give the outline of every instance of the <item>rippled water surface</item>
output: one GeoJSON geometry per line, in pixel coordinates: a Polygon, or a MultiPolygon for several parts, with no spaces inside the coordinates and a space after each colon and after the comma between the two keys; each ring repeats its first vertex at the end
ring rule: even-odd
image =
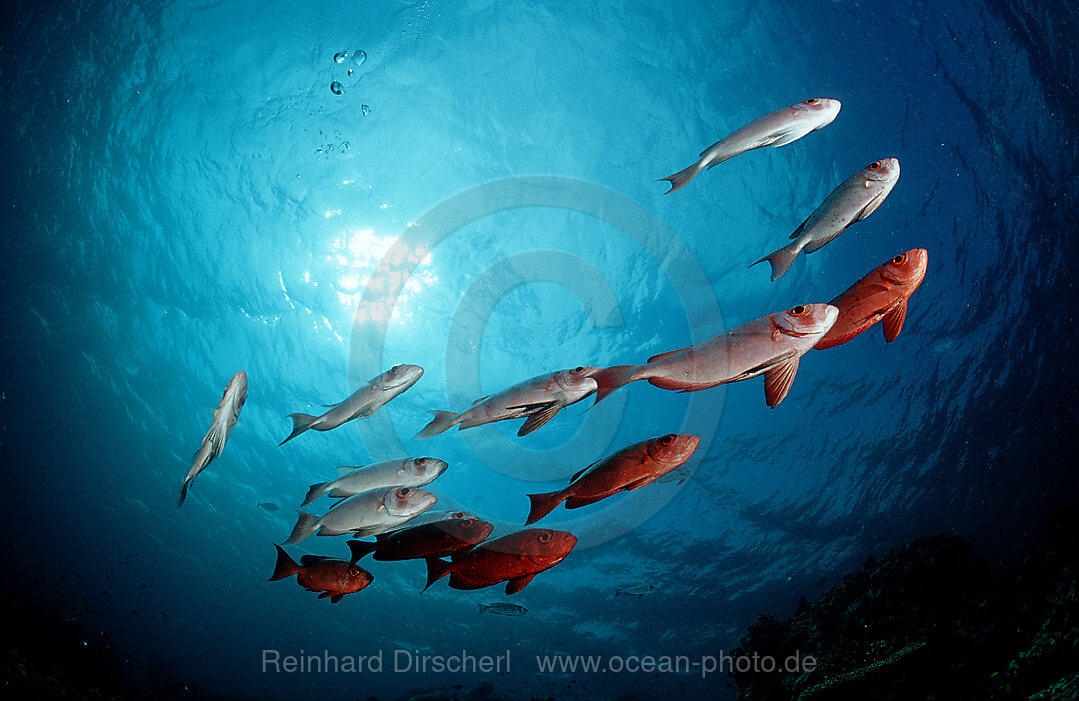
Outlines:
{"type": "MultiPolygon", "coordinates": [[[[0,441],[8,596],[105,634],[138,676],[163,667],[198,689],[244,698],[402,697],[422,688],[467,692],[484,678],[511,697],[616,698],[625,691],[734,697],[723,674],[539,674],[536,654],[711,656],[732,648],[759,612],[784,617],[868,557],[922,533],[956,532],[997,565],[1007,564],[1041,526],[1049,501],[1075,499],[1066,443],[1074,427],[1076,114],[1072,10],[1045,5],[911,2],[471,3],[100,2],[16,5],[5,18],[0,58],[5,175],[0,441]],[[675,431],[703,437],[684,482],[669,481],[577,511],[556,510],[540,524],[577,533],[581,543],[565,561],[510,598],[498,588],[463,593],[439,583],[423,594],[424,563],[365,562],[375,583],[333,606],[287,582],[266,583],[308,485],[334,477],[334,468],[408,455],[442,457],[451,468],[431,486],[443,509],[462,508],[494,522],[498,536],[522,525],[531,493],[556,489],[589,464],[625,445],[675,431]],[[929,250],[929,270],[894,344],[875,329],[838,348],[806,354],[787,400],[769,410],[760,378],[688,395],[634,383],[591,411],[586,399],[522,440],[513,421],[414,442],[431,409],[464,410],[472,400],[553,369],[637,363],[795,304],[827,301],[883,261],[916,246],[929,250]],[[754,261],[777,247],[840,181],[885,156],[902,161],[901,181],[880,209],[774,283],[754,261]],[[754,150],[706,172],[671,196],[657,179],[691,164],[699,151],[757,116],[810,97],[834,97],[844,104],[836,122],[784,148],[754,150]],[[372,418],[287,442],[289,412],[320,412],[396,362],[423,365],[423,379],[372,418]],[[228,378],[243,368],[250,379],[248,401],[223,454],[198,480],[181,510],[175,496],[228,378]],[[263,650],[386,656],[383,674],[263,674],[263,650]],[[509,674],[391,673],[396,650],[413,655],[512,655],[509,674]],[[510,602],[529,609],[524,616],[477,615],[477,603],[510,602]],[[659,591],[642,598],[613,595],[617,588],[648,583],[659,591]]],[[[344,538],[310,538],[291,552],[346,557],[344,538]]]]}

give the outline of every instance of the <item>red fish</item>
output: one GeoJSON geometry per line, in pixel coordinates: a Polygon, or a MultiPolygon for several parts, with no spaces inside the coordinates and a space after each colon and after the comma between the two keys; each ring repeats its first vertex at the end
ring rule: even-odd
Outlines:
{"type": "Polygon", "coordinates": [[[598,384],[596,403],[618,388],[630,382],[645,379],[655,387],[684,392],[704,390],[723,384],[748,379],[763,374],[765,378],[765,397],[768,407],[775,407],[785,398],[795,378],[801,357],[830,329],[838,314],[837,308],[824,304],[797,305],[785,312],[775,313],[747,323],[720,335],[683,349],[653,356],[642,366],[617,366],[598,371],[592,375],[598,384]]]}
{"type": "Polygon", "coordinates": [[[558,564],[566,557],[577,543],[577,538],[569,532],[545,529],[525,529],[481,544],[471,549],[455,552],[449,562],[435,558],[428,558],[428,575],[426,589],[443,576],[450,575],[449,586],[454,589],[469,590],[487,587],[506,581],[506,594],[513,594],[522,590],[537,574],[558,564]]]}
{"type": "Polygon", "coordinates": [[[659,438],[654,438],[629,446],[597,462],[574,475],[566,488],[549,493],[527,495],[531,501],[531,508],[526,525],[531,524],[545,516],[565,500],[567,509],[574,509],[591,504],[622,491],[634,490],[649,484],[682,465],[692,456],[700,441],[698,436],[670,434],[659,438]]]}
{"type": "Polygon", "coordinates": [[[332,603],[338,603],[344,595],[362,590],[373,581],[373,575],[359,567],[339,559],[312,555],[306,555],[301,558],[301,564],[297,564],[279,545],[275,545],[278,554],[274,572],[269,581],[280,580],[295,574],[299,585],[311,592],[322,592],[317,598],[329,598],[332,603]]]}
{"type": "Polygon", "coordinates": [[[488,537],[493,529],[492,523],[469,517],[464,519],[449,518],[399,530],[377,536],[374,542],[355,540],[347,541],[353,556],[350,564],[373,552],[375,561],[395,561],[445,556],[480,543],[488,537]]]}
{"type": "Polygon", "coordinates": [[[920,286],[927,270],[928,256],[926,249],[912,249],[881,265],[863,277],[829,303],[839,309],[838,319],[828,332],[813,348],[826,349],[845,343],[883,320],[883,331],[886,342],[893,342],[903,328],[909,296],[920,286]]]}

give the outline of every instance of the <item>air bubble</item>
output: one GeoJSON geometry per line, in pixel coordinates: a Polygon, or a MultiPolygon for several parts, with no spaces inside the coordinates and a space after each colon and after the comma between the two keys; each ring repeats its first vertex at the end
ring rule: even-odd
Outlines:
{"type": "Polygon", "coordinates": [[[368,115],[370,111],[370,107],[366,104],[362,104],[361,109],[362,114],[363,116],[367,116],[368,115]]]}
{"type": "Polygon", "coordinates": [[[348,56],[348,51],[343,51],[335,54],[333,58],[334,62],[338,64],[343,63],[348,56]]]}
{"type": "Polygon", "coordinates": [[[366,62],[367,58],[367,54],[362,50],[355,50],[352,55],[352,59],[356,66],[362,66],[366,62]]]}
{"type": "Polygon", "coordinates": [[[331,91],[336,95],[342,95],[343,91],[341,83],[338,81],[332,81],[329,87],[331,91]]]}

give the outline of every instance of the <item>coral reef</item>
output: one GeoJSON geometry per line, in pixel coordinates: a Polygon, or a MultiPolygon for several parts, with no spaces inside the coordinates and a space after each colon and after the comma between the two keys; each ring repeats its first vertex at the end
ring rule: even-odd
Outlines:
{"type": "Polygon", "coordinates": [[[915,698],[960,700],[1053,699],[1079,698],[1079,677],[1074,660],[1079,659],[1079,516],[1059,508],[1051,518],[1044,543],[1002,577],[992,578],[984,561],[976,557],[971,546],[958,537],[943,535],[920,538],[889,551],[879,563],[870,558],[859,571],[851,573],[812,604],[802,600],[793,618],[782,621],[761,615],[732,654],[770,656],[775,659],[812,656],[817,664],[813,669],[731,672],[741,699],[817,701],[832,699],[894,700],[915,698]]]}

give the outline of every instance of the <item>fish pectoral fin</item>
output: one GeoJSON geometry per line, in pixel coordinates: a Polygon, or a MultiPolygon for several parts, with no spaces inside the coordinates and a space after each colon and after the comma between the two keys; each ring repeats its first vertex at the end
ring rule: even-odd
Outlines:
{"type": "Polygon", "coordinates": [[[326,404],[322,404],[321,406],[325,408],[331,409],[336,407],[342,402],[336,402],[338,403],[326,404]]]}
{"type": "Polygon", "coordinates": [[[472,406],[474,406],[490,398],[493,395],[487,395],[475,400],[472,404],[472,406]]]}
{"type": "Polygon", "coordinates": [[[775,407],[786,397],[792,385],[798,369],[800,356],[794,356],[788,360],[771,368],[764,373],[765,381],[765,397],[768,407],[775,407]]]}
{"type": "Polygon", "coordinates": [[[318,599],[328,598],[334,595],[332,592],[328,591],[323,591],[323,592],[319,594],[318,599]]]}
{"type": "Polygon", "coordinates": [[[802,130],[796,128],[788,127],[777,131],[761,139],[760,146],[765,146],[778,147],[789,144],[797,140],[803,136],[802,130]]]}
{"type": "Polygon", "coordinates": [[[896,307],[883,317],[882,324],[885,341],[890,343],[894,341],[901,331],[904,323],[907,309],[907,300],[903,299],[896,307]]]}
{"type": "Polygon", "coordinates": [[[344,595],[344,593],[338,593],[330,597],[330,602],[334,604],[340,602],[344,595]]]}
{"type": "Polygon", "coordinates": [[[868,201],[862,209],[850,222],[853,223],[863,220],[875,211],[883,202],[885,198],[885,191],[883,189],[868,201]]]}
{"type": "Polygon", "coordinates": [[[520,591],[535,577],[535,573],[524,576],[511,579],[507,582],[506,589],[506,594],[511,595],[520,591]]]}
{"type": "Polygon", "coordinates": [[[348,533],[355,538],[363,538],[372,536],[381,529],[377,526],[371,526],[367,527],[363,527],[349,531],[343,532],[339,534],[332,534],[337,535],[348,533]]]}
{"type": "Polygon", "coordinates": [[[517,436],[520,437],[530,434],[544,425],[552,419],[561,409],[564,405],[558,402],[554,402],[547,405],[543,408],[530,415],[517,432],[517,436]]]}
{"type": "Polygon", "coordinates": [[[631,491],[655,482],[659,477],[655,475],[651,475],[629,483],[623,489],[626,491],[631,491]]]}

